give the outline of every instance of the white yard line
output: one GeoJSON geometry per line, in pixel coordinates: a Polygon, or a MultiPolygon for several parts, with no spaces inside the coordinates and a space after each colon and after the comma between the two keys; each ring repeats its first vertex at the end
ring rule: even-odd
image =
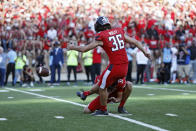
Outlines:
{"type": "Polygon", "coordinates": [[[28,91],[35,92],[39,92],[44,91],[46,90],[40,89],[28,89],[28,91]]]}
{"type": "Polygon", "coordinates": [[[0,90],[0,92],[10,92],[7,90],[0,90]]]}
{"type": "Polygon", "coordinates": [[[196,91],[190,90],[174,89],[162,88],[151,87],[141,86],[134,86],[132,87],[146,89],[159,90],[167,90],[174,91],[185,92],[196,93],[196,91]]]}
{"type": "Polygon", "coordinates": [[[8,119],[6,118],[0,118],[0,121],[6,121],[8,119]]]}
{"type": "Polygon", "coordinates": [[[168,116],[176,117],[179,115],[176,114],[168,113],[164,114],[168,116]]]}
{"type": "MultiPolygon", "coordinates": [[[[123,120],[133,123],[135,123],[135,124],[143,126],[157,131],[170,131],[153,125],[148,124],[143,122],[128,118],[118,115],[110,113],[109,112],[109,116],[123,120]]],[[[53,97],[49,96],[47,96],[35,93],[24,91],[16,89],[10,88],[5,88],[12,91],[14,91],[19,92],[32,95],[41,97],[50,99],[62,102],[68,103],[79,106],[84,107],[86,107],[86,105],[77,103],[75,102],[70,101],[66,100],[53,97]]]]}
{"type": "Polygon", "coordinates": [[[64,117],[62,116],[54,116],[54,118],[59,119],[64,119],[64,117]]]}
{"type": "Polygon", "coordinates": [[[12,96],[8,97],[8,99],[13,99],[15,97],[10,97],[12,96]]]}

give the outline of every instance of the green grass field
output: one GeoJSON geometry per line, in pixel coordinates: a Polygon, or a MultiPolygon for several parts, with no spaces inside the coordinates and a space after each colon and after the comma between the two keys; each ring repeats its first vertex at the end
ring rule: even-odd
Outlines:
{"type": "Polygon", "coordinates": [[[196,131],[196,85],[166,85],[168,86],[154,84],[134,86],[132,94],[125,106],[130,114],[128,115],[121,115],[117,113],[118,104],[109,104],[108,109],[111,114],[108,116],[93,116],[82,113],[84,107],[83,106],[88,104],[96,95],[89,96],[86,101],[81,101],[74,93],[82,88],[86,90],[91,88],[89,86],[85,86],[81,83],[77,86],[57,86],[53,88],[46,86],[36,86],[33,88],[21,88],[17,87],[13,88],[0,88],[0,131],[87,131],[85,130],[94,131],[148,131],[157,130],[164,131],[168,130],[173,131],[196,131]],[[61,115],[62,119],[54,118],[61,115]],[[171,115],[177,115],[175,116],[169,116],[171,115]],[[6,117],[6,120],[2,119],[6,117]]]}

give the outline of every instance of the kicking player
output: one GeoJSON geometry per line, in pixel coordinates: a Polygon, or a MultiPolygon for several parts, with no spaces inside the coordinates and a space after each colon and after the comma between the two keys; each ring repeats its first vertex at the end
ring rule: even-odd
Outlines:
{"type": "MultiPolygon", "coordinates": [[[[123,29],[121,28],[113,28],[112,30],[109,20],[105,17],[100,16],[96,21],[95,26],[95,31],[97,32],[96,37],[96,41],[93,42],[85,46],[78,46],[70,44],[68,44],[68,49],[71,50],[75,50],[81,52],[85,52],[95,48],[98,46],[101,46],[107,54],[109,58],[110,63],[108,66],[101,75],[99,84],[94,85],[99,87],[99,91],[100,99],[101,106],[99,110],[96,111],[95,115],[99,115],[100,114],[104,115],[108,115],[107,108],[107,88],[112,85],[120,79],[122,79],[126,77],[128,69],[128,60],[127,55],[125,49],[125,42],[134,44],[134,45],[142,51],[146,57],[150,58],[150,54],[146,52],[138,41],[126,35],[125,34],[123,29]]],[[[93,92],[94,91],[90,92],[93,93],[93,92]]]]}
{"type": "MultiPolygon", "coordinates": [[[[108,90],[108,98],[107,103],[113,102],[114,103],[120,103],[118,107],[118,112],[121,113],[127,113],[125,114],[129,113],[125,110],[124,105],[126,101],[130,95],[132,91],[132,83],[128,81],[127,80],[127,83],[125,79],[119,79],[117,85],[114,87],[108,87],[107,92],[108,90]]],[[[84,108],[84,113],[92,113],[96,110],[100,109],[101,106],[100,101],[100,96],[98,96],[88,104],[89,105],[84,108]]]]}

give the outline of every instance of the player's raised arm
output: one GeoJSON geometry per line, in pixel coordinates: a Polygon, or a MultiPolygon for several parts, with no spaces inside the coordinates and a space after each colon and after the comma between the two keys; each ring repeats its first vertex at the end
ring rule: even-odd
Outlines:
{"type": "Polygon", "coordinates": [[[93,42],[85,46],[78,46],[70,44],[69,43],[67,47],[68,49],[69,50],[75,50],[81,52],[86,52],[97,47],[97,46],[101,46],[104,44],[100,41],[93,41],[93,42]]]}
{"type": "Polygon", "coordinates": [[[138,48],[144,53],[144,55],[150,59],[151,59],[151,55],[147,52],[146,52],[140,43],[140,42],[135,39],[132,38],[127,35],[125,35],[125,41],[128,43],[132,43],[133,44],[138,48]]]}

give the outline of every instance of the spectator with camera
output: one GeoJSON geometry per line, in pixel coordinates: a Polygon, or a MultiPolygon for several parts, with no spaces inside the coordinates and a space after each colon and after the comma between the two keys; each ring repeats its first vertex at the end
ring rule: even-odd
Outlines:
{"type": "Polygon", "coordinates": [[[190,66],[189,68],[190,58],[190,50],[186,48],[188,47],[186,46],[183,38],[181,38],[181,42],[178,48],[177,62],[178,66],[178,75],[179,83],[184,83],[186,84],[189,80],[189,72],[190,68],[189,70],[190,66]]]}

